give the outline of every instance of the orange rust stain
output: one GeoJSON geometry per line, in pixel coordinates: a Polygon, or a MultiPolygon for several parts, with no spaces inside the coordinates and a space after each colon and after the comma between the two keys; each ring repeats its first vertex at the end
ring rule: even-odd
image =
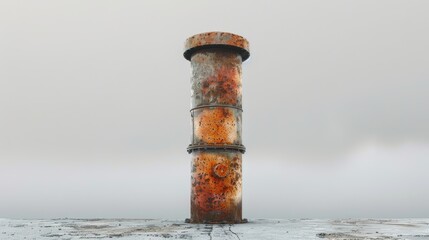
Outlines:
{"type": "Polygon", "coordinates": [[[218,103],[236,105],[240,97],[241,99],[241,75],[239,67],[232,67],[223,65],[214,71],[217,72],[212,76],[209,77],[202,82],[202,94],[205,99],[216,99],[218,103]]]}
{"type": "Polygon", "coordinates": [[[238,131],[237,120],[234,115],[234,110],[227,108],[222,108],[207,108],[202,110],[199,114],[195,116],[194,123],[194,131],[195,137],[205,143],[210,144],[233,144],[237,141],[238,137],[238,131]]]}
{"type": "Polygon", "coordinates": [[[227,44],[235,46],[239,46],[243,48],[244,48],[248,47],[246,43],[245,43],[246,41],[241,37],[232,36],[228,42],[227,40],[227,44]]]}
{"type": "Polygon", "coordinates": [[[222,32],[206,32],[208,33],[203,33],[195,35],[187,39],[185,45],[185,49],[187,49],[204,45],[218,44],[225,45],[229,45],[239,47],[248,50],[249,48],[249,44],[247,40],[241,36],[235,34],[222,32]]]}
{"type": "Polygon", "coordinates": [[[232,209],[237,209],[237,205],[241,203],[241,158],[237,156],[232,157],[232,159],[228,159],[227,155],[203,152],[199,152],[194,155],[193,161],[192,184],[192,204],[196,206],[200,209],[207,212],[213,211],[217,211],[226,215],[232,209]],[[220,165],[224,165],[230,171],[223,177],[219,177],[214,173],[213,168],[220,165]]]}
{"type": "Polygon", "coordinates": [[[213,167],[213,171],[216,176],[222,178],[226,177],[228,174],[228,169],[229,169],[227,165],[223,164],[218,164],[213,167]]]}

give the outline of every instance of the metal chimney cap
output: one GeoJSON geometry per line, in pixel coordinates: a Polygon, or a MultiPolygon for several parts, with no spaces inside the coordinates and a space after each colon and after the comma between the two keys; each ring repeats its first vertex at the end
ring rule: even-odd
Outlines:
{"type": "Polygon", "coordinates": [[[190,60],[193,54],[199,50],[208,49],[225,49],[238,52],[241,56],[243,61],[247,60],[250,56],[249,49],[249,42],[243,37],[235,34],[224,32],[208,32],[204,33],[197,34],[187,39],[185,43],[185,50],[184,55],[185,59],[190,60]]]}

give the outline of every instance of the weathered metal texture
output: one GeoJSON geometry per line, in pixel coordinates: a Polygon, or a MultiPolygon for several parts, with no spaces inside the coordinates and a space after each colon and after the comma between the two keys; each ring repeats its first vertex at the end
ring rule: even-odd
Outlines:
{"type": "Polygon", "coordinates": [[[245,149],[242,143],[242,92],[241,63],[249,57],[248,42],[242,37],[231,33],[211,32],[196,35],[186,40],[184,57],[191,61],[192,70],[191,89],[192,138],[188,150],[192,155],[192,174],[191,223],[242,223],[241,208],[241,156],[245,149]]]}
{"type": "Polygon", "coordinates": [[[237,151],[205,150],[207,151],[192,151],[192,175],[191,180],[192,184],[191,193],[191,222],[198,223],[237,223],[242,221],[242,204],[241,200],[242,180],[241,176],[242,170],[242,164],[241,153],[237,151]]]}
{"type": "Polygon", "coordinates": [[[242,108],[241,64],[242,62],[240,55],[233,52],[226,52],[219,49],[203,49],[193,55],[191,61],[192,68],[191,97],[191,106],[196,107],[209,104],[223,104],[242,108]]]}
{"type": "Polygon", "coordinates": [[[210,107],[206,108],[200,108],[192,111],[193,117],[193,135],[192,144],[228,144],[239,145],[242,143],[241,132],[241,110],[225,107],[210,107]]]}
{"type": "Polygon", "coordinates": [[[235,34],[223,32],[209,32],[205,33],[197,34],[187,39],[185,43],[185,48],[184,57],[188,60],[190,60],[194,52],[201,50],[199,49],[216,48],[221,47],[224,49],[231,49],[238,53],[242,56],[242,61],[245,61],[250,56],[249,51],[249,44],[247,40],[243,37],[235,34]]]}

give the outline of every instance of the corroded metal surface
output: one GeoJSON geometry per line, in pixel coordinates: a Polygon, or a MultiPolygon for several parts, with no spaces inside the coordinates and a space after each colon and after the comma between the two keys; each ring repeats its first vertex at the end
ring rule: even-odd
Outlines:
{"type": "Polygon", "coordinates": [[[206,32],[208,33],[203,33],[195,35],[187,39],[185,43],[185,48],[184,57],[189,61],[194,52],[198,51],[202,49],[213,48],[217,48],[219,45],[225,48],[234,50],[239,53],[242,57],[244,62],[250,55],[249,52],[249,44],[247,40],[241,36],[235,34],[223,32],[206,32]]]}
{"type": "Polygon", "coordinates": [[[231,52],[226,52],[221,49],[209,49],[207,50],[203,50],[194,54],[191,60],[192,71],[191,94],[191,105],[193,108],[201,105],[214,104],[222,104],[235,106],[241,108],[242,104],[241,65],[241,57],[237,53],[231,52]]]}
{"type": "Polygon", "coordinates": [[[218,32],[210,32],[196,35],[186,40],[184,57],[191,61],[192,70],[191,87],[191,95],[192,137],[188,152],[192,153],[191,223],[237,223],[242,222],[241,195],[241,156],[245,149],[242,143],[242,92],[241,63],[249,57],[248,42],[242,37],[234,34],[218,32]]]}
{"type": "Polygon", "coordinates": [[[241,144],[241,111],[233,108],[223,107],[210,107],[206,108],[195,109],[193,112],[193,139],[192,144],[234,144],[238,145],[241,144]]]}
{"type": "Polygon", "coordinates": [[[192,170],[191,211],[191,218],[192,222],[214,223],[219,223],[224,222],[233,223],[241,221],[241,194],[242,184],[241,173],[242,167],[241,153],[237,151],[206,150],[208,151],[196,151],[192,152],[192,170]]]}

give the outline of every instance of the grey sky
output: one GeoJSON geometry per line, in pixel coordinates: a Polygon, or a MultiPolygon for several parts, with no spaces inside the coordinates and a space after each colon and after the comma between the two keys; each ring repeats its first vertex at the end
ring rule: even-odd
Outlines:
{"type": "Polygon", "coordinates": [[[245,217],[420,217],[429,215],[429,177],[425,170],[429,169],[429,93],[429,1],[122,1],[7,1],[0,1],[0,165],[0,217],[153,217],[186,218],[189,210],[189,157],[185,150],[189,140],[190,64],[182,57],[184,40],[193,34],[209,31],[225,31],[239,34],[250,40],[251,58],[243,64],[243,141],[248,150],[243,158],[244,176],[243,206],[245,217]]]}

